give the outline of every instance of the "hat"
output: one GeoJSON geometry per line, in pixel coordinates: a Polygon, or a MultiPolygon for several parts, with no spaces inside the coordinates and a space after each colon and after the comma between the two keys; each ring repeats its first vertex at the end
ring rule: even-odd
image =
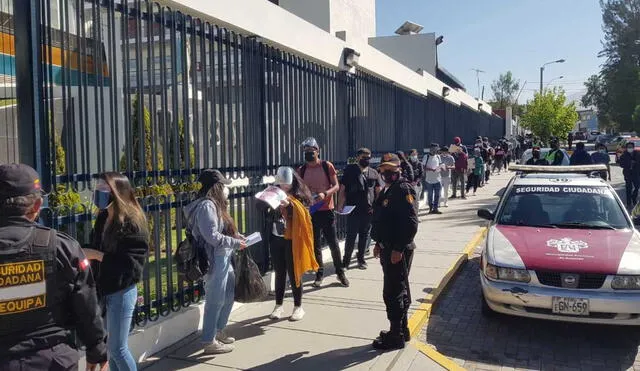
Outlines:
{"type": "Polygon", "coordinates": [[[396,150],[396,154],[399,156],[397,157],[404,157],[404,155],[405,155],[403,151],[399,150],[397,152],[396,150]]]}
{"type": "Polygon", "coordinates": [[[41,185],[38,173],[30,166],[22,164],[4,164],[0,166],[0,200],[5,200],[12,197],[23,196],[36,193],[41,191],[41,185]]]}
{"type": "Polygon", "coordinates": [[[388,153],[383,155],[380,167],[387,166],[394,167],[396,168],[400,166],[400,160],[396,154],[390,153],[388,153]]]}
{"type": "Polygon", "coordinates": [[[291,185],[293,182],[293,174],[294,170],[290,167],[282,166],[277,169],[277,171],[274,183],[276,185],[291,185]]]}
{"type": "Polygon", "coordinates": [[[539,151],[541,150],[540,147],[536,146],[534,146],[533,148],[532,146],[532,151],[539,151]]]}
{"type": "Polygon", "coordinates": [[[206,169],[199,176],[197,181],[201,183],[205,187],[209,187],[214,185],[217,183],[221,183],[227,185],[231,184],[233,182],[226,178],[219,170],[213,169],[206,169]]]}
{"type": "Polygon", "coordinates": [[[311,147],[316,149],[317,151],[319,148],[318,144],[316,140],[316,139],[312,137],[309,137],[302,142],[302,147],[311,147]]]}
{"type": "Polygon", "coordinates": [[[440,149],[440,151],[445,152],[449,152],[449,148],[445,146],[442,146],[440,149]]]}
{"type": "Polygon", "coordinates": [[[456,137],[453,138],[454,142],[454,143],[458,144],[461,143],[461,138],[456,136],[456,137]]]}

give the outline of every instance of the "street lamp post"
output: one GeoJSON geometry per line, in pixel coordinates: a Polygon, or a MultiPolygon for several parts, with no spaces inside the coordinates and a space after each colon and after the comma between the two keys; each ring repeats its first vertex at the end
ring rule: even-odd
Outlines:
{"type": "Polygon", "coordinates": [[[545,86],[546,89],[553,81],[563,79],[564,77],[565,76],[561,76],[554,78],[549,81],[545,86]]]}
{"type": "Polygon", "coordinates": [[[545,66],[550,64],[559,63],[564,63],[565,61],[565,59],[561,59],[543,64],[544,65],[540,67],[540,94],[542,94],[543,90],[543,77],[545,66]]]}

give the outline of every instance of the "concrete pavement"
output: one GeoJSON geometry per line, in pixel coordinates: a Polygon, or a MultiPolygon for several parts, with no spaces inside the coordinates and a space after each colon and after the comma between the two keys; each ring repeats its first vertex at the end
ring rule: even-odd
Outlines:
{"type": "MultiPolygon", "coordinates": [[[[198,334],[194,334],[151,358],[140,367],[149,370],[287,370],[440,370],[444,369],[418,349],[419,345],[409,345],[402,351],[382,353],[372,350],[371,343],[380,330],[388,327],[382,295],[382,274],[380,266],[372,256],[368,256],[369,269],[364,271],[352,268],[347,273],[352,285],[348,288],[340,287],[334,275],[326,277],[324,287],[317,289],[311,287],[312,275],[306,276],[303,304],[307,316],[300,322],[290,322],[286,319],[275,321],[267,319],[274,305],[273,296],[264,302],[243,305],[232,313],[227,331],[237,339],[234,353],[216,356],[203,356],[198,334]]],[[[436,288],[467,244],[478,232],[483,223],[476,215],[476,208],[495,205],[498,199],[495,194],[505,185],[510,176],[504,173],[493,178],[488,185],[478,190],[478,195],[449,201],[449,207],[442,209],[443,215],[426,215],[426,211],[421,210],[421,223],[415,240],[417,245],[410,278],[413,301],[410,314],[420,316],[419,309],[428,294],[436,288]]],[[[288,294],[285,300],[285,311],[289,314],[293,307],[292,300],[288,294]]]]}

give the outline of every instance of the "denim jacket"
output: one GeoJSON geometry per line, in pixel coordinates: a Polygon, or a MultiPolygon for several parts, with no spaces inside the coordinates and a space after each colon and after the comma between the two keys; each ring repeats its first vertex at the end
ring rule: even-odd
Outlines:
{"type": "Polygon", "coordinates": [[[240,240],[223,234],[224,226],[223,220],[218,215],[216,206],[213,201],[206,199],[199,199],[188,205],[185,209],[185,215],[194,239],[202,241],[206,244],[208,252],[214,255],[223,255],[240,247],[240,240]]]}

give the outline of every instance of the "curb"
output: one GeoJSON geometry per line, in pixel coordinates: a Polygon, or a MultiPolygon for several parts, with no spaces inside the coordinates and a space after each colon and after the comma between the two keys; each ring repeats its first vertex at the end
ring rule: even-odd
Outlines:
{"type": "Polygon", "coordinates": [[[425,300],[409,319],[408,324],[412,339],[411,344],[417,348],[422,353],[443,367],[448,370],[465,370],[448,358],[440,353],[430,346],[413,338],[428,322],[431,312],[436,304],[441,293],[445,290],[452,279],[459,271],[462,266],[468,261],[469,257],[473,254],[475,249],[485,237],[487,232],[487,227],[482,227],[467,244],[459,257],[451,266],[443,278],[435,289],[425,297],[425,300]]]}

